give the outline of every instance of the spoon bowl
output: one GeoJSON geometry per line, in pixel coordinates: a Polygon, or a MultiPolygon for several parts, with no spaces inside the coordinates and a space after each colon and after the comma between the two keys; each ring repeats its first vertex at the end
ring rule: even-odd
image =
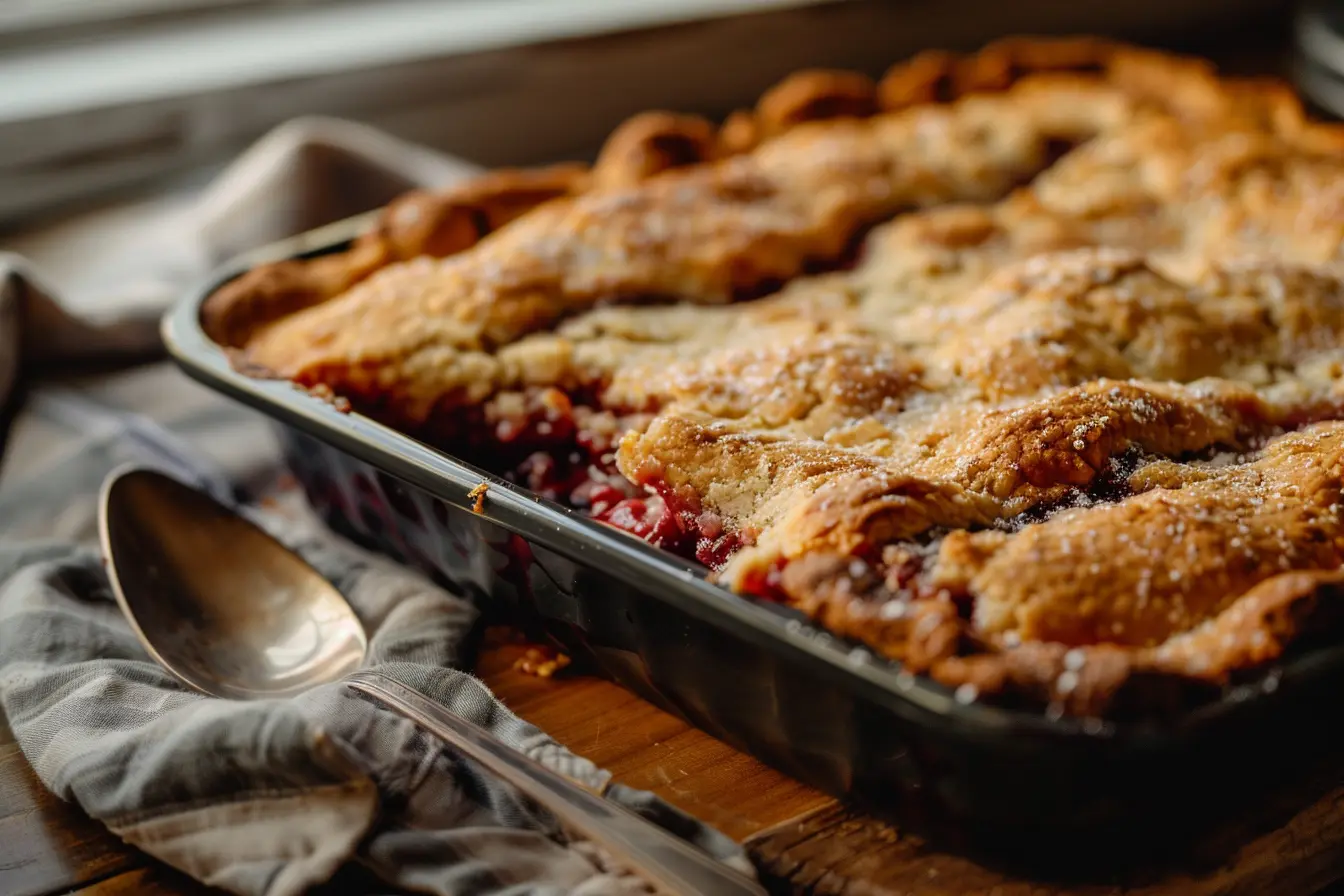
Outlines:
{"type": "Polygon", "coordinates": [[[232,699],[255,699],[293,695],[358,670],[368,650],[365,631],[344,597],[309,564],[262,529],[203,493],[153,469],[133,468],[114,473],[104,485],[98,521],[113,594],[148,652],[165,668],[190,687],[210,695],[232,699]]]}

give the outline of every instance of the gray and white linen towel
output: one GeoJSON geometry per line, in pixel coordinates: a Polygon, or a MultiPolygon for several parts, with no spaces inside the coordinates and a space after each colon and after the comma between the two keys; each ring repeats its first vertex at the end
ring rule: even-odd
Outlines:
{"type": "MultiPolygon", "coordinates": [[[[337,682],[289,699],[239,703],[210,699],[184,689],[145,654],[114,604],[94,541],[96,491],[107,472],[130,461],[160,466],[228,500],[251,500],[254,517],[302,553],[347,595],[372,636],[369,663],[480,724],[528,755],[597,787],[610,776],[511,714],[462,666],[477,612],[467,601],[330,535],[277,482],[276,449],[257,415],[205,392],[162,362],[107,373],[107,367],[155,353],[158,316],[187,283],[225,255],[376,206],[409,186],[442,184],[472,169],[344,121],[308,120],[288,125],[261,142],[199,195],[173,199],[133,219],[118,216],[18,242],[19,253],[0,254],[0,404],[7,408],[0,479],[0,702],[21,748],[44,784],[144,851],[211,885],[242,894],[286,896],[332,881],[335,892],[485,894],[641,892],[642,883],[608,866],[590,845],[572,841],[545,813],[411,725],[337,682]],[[102,362],[102,374],[56,377],[75,363],[102,362]]],[[[608,795],[740,868],[750,867],[736,844],[650,795],[615,785],[608,795]]]]}

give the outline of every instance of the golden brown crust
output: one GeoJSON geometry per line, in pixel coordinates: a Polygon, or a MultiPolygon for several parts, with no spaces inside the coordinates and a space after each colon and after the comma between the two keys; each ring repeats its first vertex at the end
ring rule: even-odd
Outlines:
{"type": "Polygon", "coordinates": [[[776,136],[807,122],[843,118],[868,118],[878,111],[877,86],[870,78],[855,72],[817,69],[794,73],[761,96],[755,110],[759,135],[764,138],[776,136]]]}
{"type": "Polygon", "coordinates": [[[594,166],[593,185],[598,189],[620,188],[634,185],[664,171],[699,164],[713,159],[718,152],[715,128],[711,122],[699,116],[681,115],[665,112],[646,112],[628,119],[609,136],[594,166]]]}
{"type": "Polygon", "coordinates": [[[518,419],[575,416],[607,443],[625,480],[647,488],[713,539],[728,531],[737,549],[715,573],[730,588],[783,600],[827,627],[971,696],[994,694],[1076,714],[1124,714],[1174,680],[1178,700],[1215,694],[1242,670],[1277,660],[1301,635],[1339,624],[1344,555],[1344,267],[1344,129],[1309,122],[1293,94],[1277,84],[1221,80],[1207,63],[1086,39],[1003,41],[970,58],[929,52],[874,81],[848,72],[814,71],[796,74],[717,128],[701,118],[647,112],[614,133],[594,166],[496,174],[440,196],[418,195],[391,207],[378,228],[337,259],[262,267],[210,300],[206,324],[251,363],[306,385],[327,387],[393,424],[435,439],[469,416],[512,438],[518,419]]]}
{"type": "Polygon", "coordinates": [[[220,344],[236,348],[245,345],[261,328],[281,318],[333,298],[387,264],[421,256],[442,257],[458,253],[476,244],[485,236],[549,200],[581,191],[588,186],[589,172],[581,165],[565,164],[534,170],[490,172],[443,192],[414,191],[398,198],[384,209],[373,229],[356,240],[348,251],[310,260],[287,260],[257,267],[222,287],[205,302],[202,310],[204,330],[220,344]]]}
{"type": "Polygon", "coordinates": [[[392,260],[387,245],[375,235],[359,239],[349,250],[335,255],[308,260],[286,260],[253,268],[220,288],[203,303],[201,315],[204,330],[218,344],[233,348],[243,348],[259,328],[265,324],[327,300],[339,294],[392,260]]]}
{"type": "Polygon", "coordinates": [[[736,110],[727,117],[719,130],[718,139],[719,150],[722,155],[731,155],[751,151],[761,142],[761,135],[754,112],[747,110],[736,110]]]}

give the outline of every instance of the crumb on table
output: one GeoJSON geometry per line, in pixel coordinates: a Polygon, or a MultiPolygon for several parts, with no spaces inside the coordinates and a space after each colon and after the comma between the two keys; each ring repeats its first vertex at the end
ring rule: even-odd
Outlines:
{"type": "Polygon", "coordinates": [[[557,672],[569,665],[571,661],[570,657],[552,648],[544,647],[529,647],[524,654],[516,660],[513,665],[514,670],[541,678],[550,678],[557,672]]]}
{"type": "Polygon", "coordinates": [[[323,383],[319,383],[306,388],[309,395],[330,405],[340,413],[347,414],[352,412],[352,406],[348,399],[338,395],[327,385],[323,383]]]}

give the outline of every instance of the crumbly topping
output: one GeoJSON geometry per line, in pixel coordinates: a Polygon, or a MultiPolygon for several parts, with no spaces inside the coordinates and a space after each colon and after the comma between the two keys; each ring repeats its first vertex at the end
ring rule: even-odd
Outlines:
{"type": "Polygon", "coordinates": [[[927,53],[876,83],[851,73],[810,71],[791,78],[718,128],[699,118],[650,112],[615,133],[595,166],[506,173],[439,197],[421,193],[392,206],[378,229],[339,257],[260,268],[210,300],[206,324],[250,366],[334,393],[414,434],[447,437],[464,418],[502,425],[549,402],[581,405],[586,439],[601,438],[626,479],[658,493],[646,506],[695,517],[708,537],[734,536],[717,578],[738,591],[784,600],[829,628],[971,696],[1024,700],[1073,714],[1124,714],[1166,680],[1184,697],[1215,691],[1241,671],[1277,659],[1297,637],[1339,617],[1344,381],[1344,130],[1308,122],[1294,98],[1276,85],[1219,80],[1206,64],[1090,41],[1002,43],[970,59],[927,53]]]}

